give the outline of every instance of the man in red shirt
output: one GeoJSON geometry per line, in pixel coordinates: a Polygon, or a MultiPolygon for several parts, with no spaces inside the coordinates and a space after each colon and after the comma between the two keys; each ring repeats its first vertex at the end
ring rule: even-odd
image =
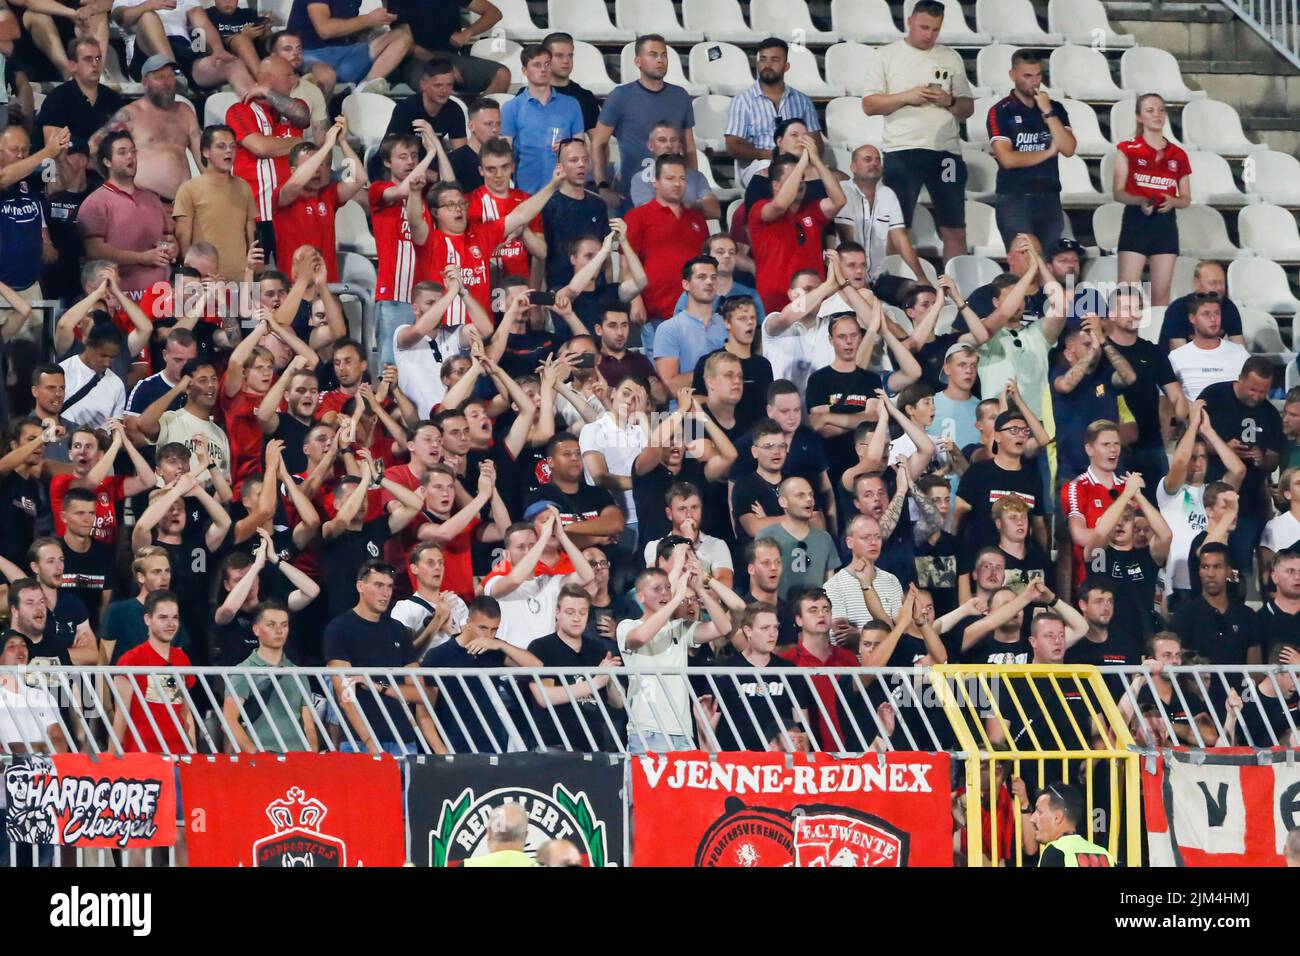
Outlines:
{"type": "Polygon", "coordinates": [[[442,589],[454,592],[468,603],[475,595],[471,550],[472,541],[501,541],[510,523],[510,516],[495,486],[496,480],[495,464],[486,460],[480,467],[476,496],[460,509],[456,510],[455,475],[447,465],[432,465],[425,474],[423,492],[424,508],[407,528],[402,541],[402,570],[406,565],[406,554],[419,542],[435,542],[441,545],[445,561],[442,589]],[[492,524],[483,525],[479,513],[490,504],[493,517],[492,524]]]}
{"type": "Polygon", "coordinates": [[[783,305],[792,275],[802,270],[811,270],[820,277],[825,275],[822,258],[822,231],[847,201],[838,181],[822,161],[818,148],[810,137],[806,137],[797,161],[780,156],[768,167],[774,193],[773,198],[758,201],[749,209],[748,222],[753,257],[756,268],[756,288],[766,308],[771,312],[783,305]],[[806,200],[805,170],[811,162],[826,190],[827,198],[819,200],[806,200]]]}
{"type": "Polygon", "coordinates": [[[309,142],[295,143],[287,160],[292,173],[274,192],[275,211],[274,219],[277,247],[281,256],[291,258],[299,247],[309,246],[319,250],[325,261],[328,282],[338,283],[339,279],[335,218],[337,210],[369,185],[364,164],[348,144],[346,120],[340,115],[326,135],[320,148],[309,142]],[[340,182],[331,182],[330,158],[335,145],[340,145],[344,156],[344,176],[340,182]]]}
{"type": "Polygon", "coordinates": [[[258,409],[275,376],[274,357],[268,349],[259,345],[260,340],[270,331],[269,311],[259,308],[254,314],[259,320],[257,326],[242,339],[230,356],[220,395],[220,403],[231,452],[230,472],[234,498],[240,500],[242,480],[262,469],[263,432],[257,416],[258,409]]]}
{"type": "MultiPolygon", "coordinates": [[[[193,687],[197,679],[192,674],[181,677],[156,673],[115,676],[117,696],[123,705],[117,708],[113,723],[114,737],[120,741],[124,752],[182,754],[196,752],[195,725],[193,713],[187,705],[183,688],[193,687]]],[[[124,653],[117,662],[120,667],[181,668],[191,667],[191,662],[185,652],[171,645],[180,627],[179,598],[170,590],[156,590],[145,597],[144,621],[149,634],[146,642],[124,653]]]]}
{"type": "Polygon", "coordinates": [[[1085,434],[1084,448],[1090,463],[1086,471],[1064,485],[1061,491],[1062,511],[1067,517],[1072,546],[1073,581],[1076,587],[1083,581],[1087,571],[1083,556],[1083,549],[1090,539],[1089,529],[1095,528],[1101,517],[1124,488],[1125,480],[1116,475],[1122,451],[1119,427],[1114,421],[1100,420],[1090,424],[1085,434]]]}
{"type": "Polygon", "coordinates": [[[146,460],[126,437],[124,426],[116,418],[107,424],[113,437],[107,452],[101,447],[99,433],[88,428],[75,428],[70,436],[69,459],[74,471],[53,476],[49,486],[50,505],[54,518],[56,535],[61,537],[68,531],[62,516],[64,494],[74,484],[92,489],[95,493],[96,512],[92,540],[114,544],[117,532],[117,502],[154,488],[156,476],[146,460]],[[136,470],[134,477],[111,474],[119,453],[125,449],[136,470]]]}
{"type": "MultiPolygon", "coordinates": [[[[859,667],[858,658],[848,649],[831,644],[831,603],[821,588],[794,589],[788,598],[795,614],[795,623],[800,629],[798,644],[780,656],[801,668],[859,667]]],[[[814,749],[833,751],[844,749],[845,743],[837,694],[833,678],[826,676],[813,676],[810,681],[821,702],[821,707],[809,707],[810,714],[814,716],[814,749]],[[822,707],[830,718],[831,724],[827,723],[822,707]]]]}
{"type": "Polygon", "coordinates": [[[336,344],[332,360],[333,371],[338,382],[338,387],[322,395],[316,411],[316,418],[322,420],[332,413],[336,416],[347,400],[356,396],[368,370],[368,362],[360,345],[352,339],[345,339],[336,344]]]}
{"type": "Polygon", "coordinates": [[[649,282],[642,295],[647,320],[642,331],[642,341],[646,354],[653,356],[653,338],[659,324],[673,315],[682,290],[681,276],[685,263],[698,254],[709,234],[707,223],[699,211],[686,208],[683,203],[687,181],[687,166],[685,157],[669,154],[657,157],[655,164],[654,199],[629,211],[626,216],[627,239],[642,261],[649,282]]]}
{"type": "MultiPolygon", "coordinates": [[[[258,209],[257,240],[268,258],[276,253],[275,234],[272,222],[275,209],[274,194],[276,187],[289,178],[288,155],[310,123],[310,106],[305,102],[290,96],[299,79],[288,61],[277,55],[262,59],[257,78],[259,84],[246,93],[241,102],[230,107],[226,114],[226,124],[234,130],[238,146],[235,157],[234,174],[246,180],[251,187],[258,209]]],[[[291,253],[280,252],[276,262],[288,262],[291,253]]]]}
{"type": "MultiPolygon", "coordinates": [[[[503,218],[529,198],[529,193],[511,186],[515,164],[511,145],[505,139],[497,138],[484,143],[479,153],[479,168],[485,184],[470,193],[468,214],[471,227],[503,218]]],[[[534,256],[539,263],[545,259],[548,250],[542,237],[543,225],[539,214],[522,231],[518,237],[507,239],[493,252],[493,258],[502,275],[516,275],[529,279],[534,256]]],[[[541,275],[539,266],[536,285],[540,285],[541,275]]]]}
{"type": "MultiPolygon", "coordinates": [[[[439,278],[448,264],[460,266],[464,285],[485,310],[492,312],[489,261],[494,251],[507,239],[517,235],[536,218],[556,190],[563,174],[558,164],[550,182],[540,191],[522,202],[500,219],[483,222],[475,226],[469,225],[468,204],[459,185],[442,181],[429,188],[426,195],[413,187],[406,206],[407,219],[418,254],[417,280],[439,278]],[[425,214],[426,201],[433,220],[433,227],[425,214]]],[[[464,306],[456,301],[448,311],[445,321],[449,326],[467,322],[464,306]]]]}

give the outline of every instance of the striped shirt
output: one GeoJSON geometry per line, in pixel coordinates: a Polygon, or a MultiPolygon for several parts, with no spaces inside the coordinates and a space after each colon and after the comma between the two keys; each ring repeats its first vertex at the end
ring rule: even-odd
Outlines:
{"type": "MultiPolygon", "coordinates": [[[[874,618],[867,606],[862,585],[858,577],[846,567],[841,569],[827,581],[824,589],[831,603],[832,619],[846,618],[860,628],[874,618]]],[[[884,611],[892,617],[896,617],[902,605],[903,591],[899,579],[894,575],[877,567],[873,581],[873,587],[880,599],[884,611]]]]}
{"type": "MultiPolygon", "coordinates": [[[[377,283],[375,294],[375,301],[410,302],[415,278],[417,257],[402,199],[386,204],[383,199],[384,192],[397,184],[391,181],[382,181],[371,184],[368,194],[372,225],[378,258],[377,283]]],[[[426,208],[424,215],[427,221],[430,215],[426,208]]]]}
{"type": "Polygon", "coordinates": [[[757,149],[770,150],[775,147],[774,131],[777,121],[783,119],[801,119],[811,133],[821,132],[821,128],[813,102],[807,95],[786,85],[779,101],[776,105],[763,91],[760,83],[756,82],[751,88],[733,98],[729,106],[724,135],[738,137],[745,140],[757,149]]]}
{"type": "Polygon", "coordinates": [[[235,174],[249,183],[258,207],[258,222],[271,221],[275,210],[273,194],[276,187],[288,180],[290,174],[287,154],[276,158],[259,158],[243,145],[246,136],[256,134],[279,138],[302,139],[303,129],[294,125],[280,115],[264,99],[233,104],[226,113],[226,124],[234,130],[238,146],[233,170],[235,174]]]}

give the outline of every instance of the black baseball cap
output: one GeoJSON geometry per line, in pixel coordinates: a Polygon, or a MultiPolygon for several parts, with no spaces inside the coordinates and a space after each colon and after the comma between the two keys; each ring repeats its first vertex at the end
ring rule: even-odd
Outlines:
{"type": "Polygon", "coordinates": [[[78,153],[89,156],[90,152],[87,139],[81,137],[72,137],[66,150],[67,154],[78,153]]]}
{"type": "Polygon", "coordinates": [[[1079,243],[1073,239],[1066,237],[1058,240],[1052,245],[1048,257],[1049,260],[1062,253],[1067,252],[1073,252],[1077,254],[1082,261],[1086,256],[1086,252],[1084,247],[1079,243]]]}
{"type": "Polygon", "coordinates": [[[1024,414],[1017,410],[1008,410],[999,414],[995,421],[994,426],[995,433],[1001,431],[1015,421],[1028,422],[1024,414]]]}

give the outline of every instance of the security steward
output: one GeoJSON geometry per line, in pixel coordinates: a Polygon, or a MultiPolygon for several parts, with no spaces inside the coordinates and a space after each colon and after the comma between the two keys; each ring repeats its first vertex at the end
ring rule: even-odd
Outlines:
{"type": "MultiPolygon", "coordinates": [[[[1085,819],[1085,804],[1083,795],[1077,787],[1062,783],[1049,785],[1038,793],[1030,818],[1039,848],[1039,867],[1115,867],[1115,857],[1108,849],[1090,841],[1076,832],[1081,820],[1085,819]]],[[[1031,813],[1027,808],[1022,808],[1021,813],[1031,813]]]]}

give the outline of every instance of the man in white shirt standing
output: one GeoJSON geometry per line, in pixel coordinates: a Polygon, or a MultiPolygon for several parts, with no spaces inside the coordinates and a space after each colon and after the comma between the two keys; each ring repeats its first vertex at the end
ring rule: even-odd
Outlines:
{"type": "Polygon", "coordinates": [[[1205,293],[1194,300],[1195,308],[1190,320],[1193,332],[1193,340],[1169,353],[1170,363],[1179,380],[1188,401],[1195,401],[1205,387],[1220,382],[1237,380],[1249,353],[1244,347],[1222,336],[1221,299],[1216,293],[1205,293]]]}
{"type": "Polygon", "coordinates": [[[65,374],[65,399],[61,414],[66,419],[80,426],[103,429],[109,420],[122,417],[126,401],[125,384],[110,368],[120,353],[120,334],[113,326],[106,324],[93,327],[83,339],[84,351],[59,363],[65,374]]]}
{"type": "Polygon", "coordinates": [[[850,168],[852,179],[842,185],[848,201],[835,218],[835,227],[841,242],[856,242],[866,250],[869,279],[873,293],[890,304],[901,307],[914,282],[885,272],[885,260],[891,246],[918,279],[924,279],[926,274],[913,247],[898,196],[893,189],[881,182],[884,174],[884,159],[878,146],[864,143],[853,151],[850,168]]]}
{"type": "Polygon", "coordinates": [[[617,546],[620,553],[635,551],[637,536],[637,517],[631,479],[633,464],[649,442],[649,427],[645,412],[648,405],[648,384],[637,375],[628,375],[619,384],[610,398],[610,409],[595,421],[584,425],[579,436],[585,479],[592,485],[604,487],[620,502],[625,518],[625,527],[617,546]]]}
{"type": "Polygon", "coordinates": [[[821,305],[845,284],[838,270],[838,254],[832,251],[827,253],[827,278],[822,282],[813,271],[801,271],[794,274],[788,291],[789,303],[779,312],[769,313],[762,323],[762,354],[770,360],[774,380],[790,380],[803,392],[812,371],[829,365],[836,357],[829,338],[830,315],[820,315],[821,305]]]}
{"type": "Polygon", "coordinates": [[[1284,470],[1279,479],[1278,487],[1281,495],[1289,504],[1288,510],[1271,519],[1265,526],[1259,547],[1260,581],[1266,582],[1277,554],[1292,547],[1300,538],[1300,468],[1290,468],[1284,470]]]}
{"type": "Polygon", "coordinates": [[[943,244],[943,261],[966,252],[965,209],[966,167],[961,155],[959,122],[970,117],[975,109],[972,93],[961,58],[955,51],[937,44],[945,9],[939,0],[918,0],[907,20],[908,32],[904,39],[885,46],[867,68],[863,109],[869,115],[885,115],[886,184],[897,193],[904,217],[909,223],[922,186],[927,188],[934,206],[934,216],[943,244]]]}
{"type": "Polygon", "coordinates": [[[420,654],[449,640],[461,632],[468,620],[468,609],[463,600],[454,592],[441,590],[445,569],[445,560],[441,544],[429,540],[418,545],[410,553],[409,566],[416,580],[416,589],[412,597],[397,602],[390,612],[392,617],[406,626],[413,636],[413,649],[420,654]]]}
{"type": "MultiPolygon", "coordinates": [[[[730,587],[734,577],[734,566],[729,547],[722,539],[703,533],[700,529],[703,507],[700,489],[689,482],[675,482],[665,491],[666,511],[671,525],[670,536],[678,536],[691,542],[695,553],[706,570],[723,584],[730,587]]],[[[646,542],[644,549],[644,560],[647,567],[654,566],[656,554],[661,538],[646,542]]]]}
{"type": "Polygon", "coordinates": [[[554,627],[556,605],[561,587],[570,582],[586,586],[594,577],[594,569],[566,534],[558,512],[553,505],[537,502],[525,512],[525,521],[510,526],[504,540],[508,571],[490,574],[483,583],[483,592],[497,599],[501,607],[501,622],[498,637],[515,647],[526,649],[530,642],[551,632],[554,627]],[[553,535],[557,537],[574,570],[569,574],[550,573],[539,576],[534,572],[553,535]],[[530,522],[537,513],[534,509],[549,511],[538,534],[530,522]]]}

